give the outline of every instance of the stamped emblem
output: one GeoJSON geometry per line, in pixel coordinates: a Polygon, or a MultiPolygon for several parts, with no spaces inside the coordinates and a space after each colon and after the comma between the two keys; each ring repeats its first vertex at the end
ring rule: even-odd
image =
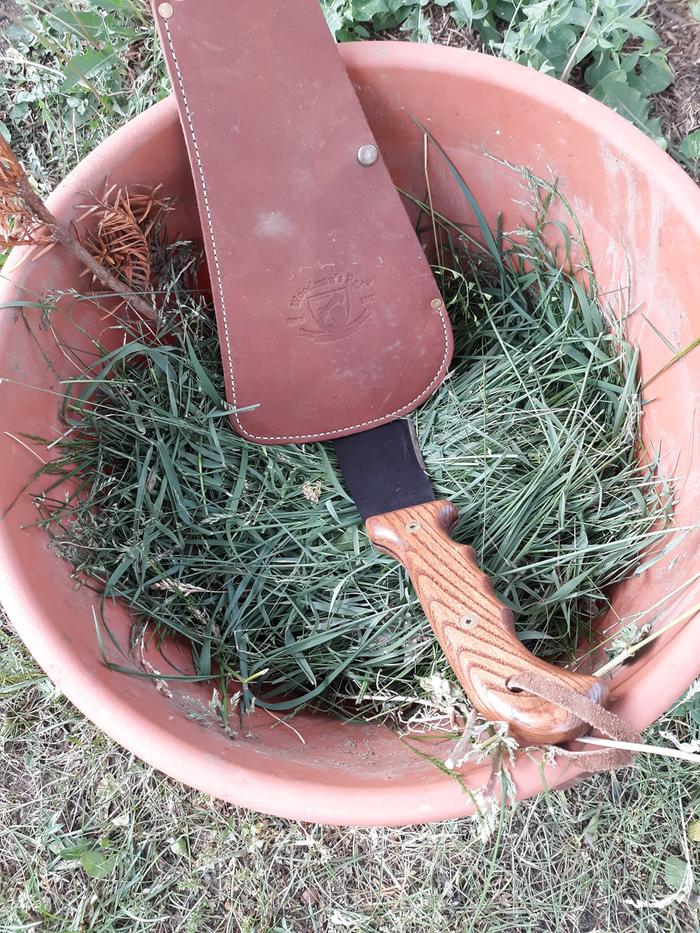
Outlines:
{"type": "Polygon", "coordinates": [[[287,323],[297,328],[299,333],[306,337],[322,341],[330,341],[342,338],[354,332],[366,318],[374,300],[371,280],[358,278],[348,271],[329,275],[309,282],[291,298],[290,307],[294,314],[287,317],[287,323]]]}

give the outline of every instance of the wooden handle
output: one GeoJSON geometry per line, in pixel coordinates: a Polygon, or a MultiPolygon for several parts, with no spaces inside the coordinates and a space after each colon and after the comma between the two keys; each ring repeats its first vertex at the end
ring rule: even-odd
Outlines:
{"type": "Polygon", "coordinates": [[[526,650],[515,634],[512,613],[498,600],[490,580],[477,565],[473,548],[456,543],[448,534],[459,516],[456,509],[449,501],[436,501],[368,518],[366,527],[373,545],[401,562],[407,570],[428,619],[444,652],[471,702],[487,719],[508,722],[511,733],[522,742],[538,744],[558,743],[575,738],[589,728],[588,724],[559,706],[530,694],[509,689],[508,679],[521,672],[542,672],[595,702],[603,704],[607,695],[606,684],[595,677],[566,671],[538,659],[526,650]]]}

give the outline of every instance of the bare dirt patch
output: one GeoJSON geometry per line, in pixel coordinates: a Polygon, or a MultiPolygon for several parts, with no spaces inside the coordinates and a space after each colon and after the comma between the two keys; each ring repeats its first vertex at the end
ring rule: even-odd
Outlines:
{"type": "Polygon", "coordinates": [[[668,48],[668,59],[675,75],[675,82],[665,91],[654,97],[654,108],[662,123],[665,134],[673,146],[678,145],[686,135],[700,127],[700,22],[692,15],[689,0],[657,0],[649,5],[649,13],[655,28],[661,37],[663,47],[668,48]]]}

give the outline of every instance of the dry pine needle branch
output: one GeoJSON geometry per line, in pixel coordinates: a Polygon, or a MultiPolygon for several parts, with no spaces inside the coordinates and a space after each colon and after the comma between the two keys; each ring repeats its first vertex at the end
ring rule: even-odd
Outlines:
{"type": "MultiPolygon", "coordinates": [[[[102,267],[109,270],[131,290],[137,292],[145,292],[153,287],[153,267],[154,237],[160,237],[164,214],[171,209],[171,200],[157,196],[161,186],[151,189],[125,189],[113,185],[100,196],[93,195],[92,204],[82,205],[84,211],[78,219],[78,223],[89,217],[96,217],[96,228],[85,232],[83,242],[102,267]]],[[[93,271],[86,269],[92,276],[92,285],[97,281],[93,271]]]]}
{"type": "MultiPolygon", "coordinates": [[[[82,244],[71,226],[62,223],[51,213],[33,187],[29,178],[8,143],[0,136],[0,247],[30,246],[43,247],[42,251],[58,244],[69,250],[89,271],[94,279],[114,294],[122,296],[138,314],[148,321],[155,316],[153,306],[134,290],[126,292],[125,286],[136,290],[136,282],[132,285],[127,279],[121,280],[103,262],[105,255],[99,248],[97,257],[82,244]]],[[[98,239],[92,246],[99,247],[101,243],[98,239]]],[[[126,233],[122,226],[122,237],[126,233]]]]}

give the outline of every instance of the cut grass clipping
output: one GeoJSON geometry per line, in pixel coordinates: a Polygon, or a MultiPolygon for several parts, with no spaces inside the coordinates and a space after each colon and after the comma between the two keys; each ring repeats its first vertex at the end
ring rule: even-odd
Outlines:
{"type": "MultiPolygon", "coordinates": [[[[99,358],[68,388],[63,409],[66,430],[47,469],[77,478],[79,486],[70,501],[49,491],[41,504],[42,523],[51,531],[57,551],[99,583],[106,599],[122,598],[134,613],[136,639],[147,625],[188,639],[197,677],[231,677],[244,681],[243,702],[286,712],[309,704],[347,716],[410,715],[412,699],[425,695],[426,676],[453,677],[400,565],[371,548],[354,505],[343,489],[330,445],[262,447],[239,438],[229,425],[216,331],[210,306],[183,286],[184,247],[170,248],[162,263],[159,287],[165,292],[157,342],[131,327],[129,341],[112,351],[97,347],[99,358]]],[[[474,203],[484,247],[440,218],[432,218],[442,230],[440,281],[454,328],[456,349],[450,378],[414,415],[419,442],[438,497],[452,498],[462,516],[455,538],[472,544],[502,599],[513,609],[520,638],[541,656],[567,662],[597,616],[607,608],[606,588],[637,570],[647,547],[660,552],[671,505],[652,461],[640,467],[637,454],[640,401],[636,351],[603,312],[592,275],[574,275],[542,238],[555,191],[530,180],[539,204],[534,228],[510,238],[491,233],[474,203]]]]}

